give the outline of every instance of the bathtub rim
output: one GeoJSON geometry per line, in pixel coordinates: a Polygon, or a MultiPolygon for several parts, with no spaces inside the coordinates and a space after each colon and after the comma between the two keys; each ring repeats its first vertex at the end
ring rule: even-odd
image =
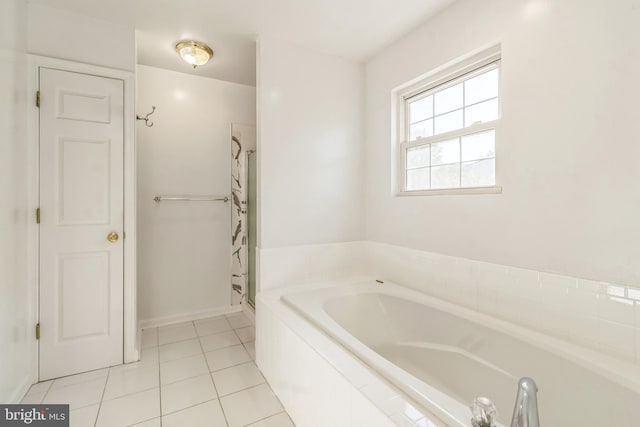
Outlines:
{"type": "MultiPolygon", "coordinates": [[[[273,316],[281,321],[294,333],[357,389],[361,395],[372,403],[395,425],[400,426],[423,427],[427,425],[431,427],[447,427],[444,422],[413,400],[403,391],[398,388],[339,343],[311,322],[283,302],[280,297],[285,293],[289,293],[293,291],[305,291],[322,288],[329,286],[346,285],[369,280],[370,276],[362,276],[357,279],[340,279],[319,283],[274,288],[259,292],[256,296],[257,311],[262,307],[269,310],[273,316]]],[[[262,336],[260,332],[261,324],[257,321],[256,348],[261,348],[260,340],[262,336]]],[[[261,370],[261,357],[258,351],[256,361],[261,370]]],[[[263,350],[268,353],[268,347],[263,350]]]]}
{"type": "MultiPolygon", "coordinates": [[[[338,284],[315,284],[313,288],[302,286],[280,288],[281,297],[287,306],[292,307],[287,300],[287,296],[306,292],[337,289],[339,294],[332,297],[360,294],[364,292],[354,290],[353,287],[366,284],[371,285],[376,292],[393,296],[406,295],[416,299],[404,298],[410,301],[420,303],[435,308],[506,334],[559,356],[608,379],[640,395],[640,367],[636,364],[630,362],[569,341],[564,341],[559,338],[462,306],[393,282],[383,280],[384,284],[377,284],[373,279],[362,281],[338,284]]],[[[328,319],[341,329],[339,324],[327,314],[328,319]]],[[[321,303],[314,301],[321,307],[326,302],[326,298],[321,303]]],[[[315,321],[308,319],[306,315],[301,315],[315,325],[315,321]]]]}

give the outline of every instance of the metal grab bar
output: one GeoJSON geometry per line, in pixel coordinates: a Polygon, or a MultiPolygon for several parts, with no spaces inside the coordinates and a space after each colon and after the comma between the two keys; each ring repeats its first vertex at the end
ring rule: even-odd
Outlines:
{"type": "Polygon", "coordinates": [[[211,201],[221,201],[225,203],[229,201],[229,196],[204,196],[200,197],[196,196],[169,196],[157,195],[152,199],[158,203],[162,201],[200,201],[204,202],[211,201]]]}

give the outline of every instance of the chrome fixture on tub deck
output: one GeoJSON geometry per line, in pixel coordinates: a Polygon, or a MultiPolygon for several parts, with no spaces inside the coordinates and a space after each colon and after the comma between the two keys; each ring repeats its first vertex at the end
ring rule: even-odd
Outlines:
{"type": "Polygon", "coordinates": [[[518,386],[518,391],[515,403],[515,406],[511,423],[511,427],[539,427],[539,420],[537,400],[537,393],[538,389],[536,383],[530,378],[525,377],[520,379],[518,386]]]}
{"type": "MultiPolygon", "coordinates": [[[[518,391],[511,423],[511,427],[539,427],[539,421],[537,403],[537,384],[530,378],[524,377],[519,380],[518,387],[518,391]]],[[[495,405],[487,397],[477,397],[473,402],[471,406],[472,416],[471,422],[473,427],[496,427],[497,411],[495,405]]]]}
{"type": "Polygon", "coordinates": [[[494,427],[496,426],[495,422],[497,418],[497,411],[495,406],[490,399],[483,397],[477,397],[473,402],[470,408],[472,412],[472,417],[471,422],[473,427],[494,427]]]}

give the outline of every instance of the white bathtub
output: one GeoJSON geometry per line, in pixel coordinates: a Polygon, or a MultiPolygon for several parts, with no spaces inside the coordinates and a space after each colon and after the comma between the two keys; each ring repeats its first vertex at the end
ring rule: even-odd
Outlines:
{"type": "Polygon", "coordinates": [[[525,376],[533,378],[539,386],[538,402],[542,427],[625,427],[640,426],[640,368],[636,365],[617,360],[454,305],[388,282],[381,284],[373,282],[338,286],[282,295],[282,301],[313,323],[445,424],[451,426],[470,426],[469,405],[476,396],[487,396],[498,406],[500,424],[509,425],[519,378],[525,376]]]}

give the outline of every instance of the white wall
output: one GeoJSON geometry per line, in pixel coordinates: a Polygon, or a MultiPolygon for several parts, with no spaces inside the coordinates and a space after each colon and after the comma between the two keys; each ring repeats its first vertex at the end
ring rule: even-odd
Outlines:
{"type": "Polygon", "coordinates": [[[357,63],[295,47],[275,40],[262,38],[258,47],[258,97],[259,101],[258,148],[259,227],[258,247],[265,248],[359,240],[363,238],[363,179],[364,175],[362,122],[363,118],[363,67],[357,63]]]}
{"type": "Polygon", "coordinates": [[[355,281],[370,277],[369,264],[366,257],[366,250],[368,246],[362,241],[353,241],[348,242],[312,245],[292,246],[260,250],[260,259],[259,282],[261,291],[286,286],[298,286],[307,284],[350,281],[355,281]]]}
{"type": "Polygon", "coordinates": [[[634,285],[640,285],[640,221],[640,167],[640,128],[638,96],[640,89],[640,11],[637,2],[585,1],[573,0],[487,1],[461,0],[370,60],[366,67],[366,239],[440,253],[578,277],[634,285]],[[502,41],[502,121],[497,150],[498,173],[504,194],[467,196],[393,197],[391,186],[391,90],[398,85],[483,46],[502,41]]]}
{"type": "Polygon", "coordinates": [[[146,114],[154,104],[158,109],[151,119],[155,124],[149,129],[141,122],[137,123],[138,167],[138,285],[139,317],[141,321],[201,312],[230,305],[231,256],[230,223],[230,205],[219,202],[166,202],[158,204],[151,199],[157,194],[230,195],[230,181],[231,123],[255,124],[255,88],[146,66],[139,66],[137,72],[137,114],[146,114]]]}
{"type": "Polygon", "coordinates": [[[30,4],[28,6],[28,52],[34,54],[130,71],[134,71],[136,62],[135,39],[135,32],[133,27],[128,27],[76,14],[72,12],[37,4],[30,4]]]}
{"type": "Polygon", "coordinates": [[[26,59],[25,55],[26,11],[22,0],[5,0],[0,3],[0,237],[0,344],[0,403],[17,403],[34,378],[35,344],[33,315],[30,304],[28,256],[27,251],[27,222],[33,220],[33,214],[27,211],[28,193],[26,123],[26,59]]]}

